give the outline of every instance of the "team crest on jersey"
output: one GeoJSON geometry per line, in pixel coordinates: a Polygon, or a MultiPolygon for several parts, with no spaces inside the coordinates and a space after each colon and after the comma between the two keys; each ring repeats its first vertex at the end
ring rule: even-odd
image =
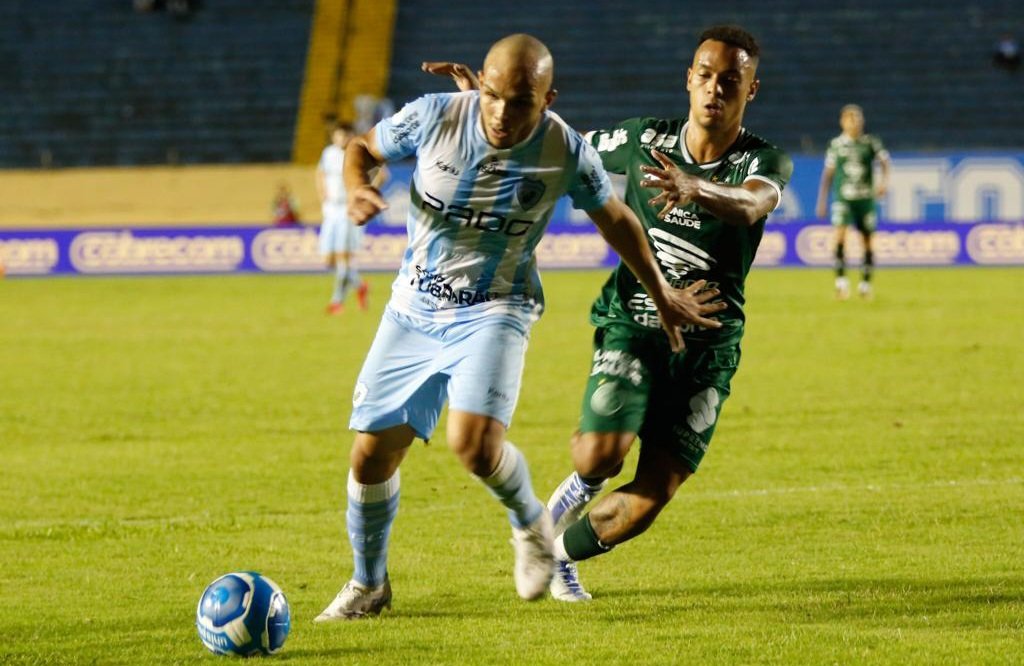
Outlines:
{"type": "Polygon", "coordinates": [[[520,205],[524,210],[528,210],[538,203],[546,190],[546,186],[544,182],[538,179],[527,177],[523,177],[519,183],[516,190],[516,197],[520,205]]]}

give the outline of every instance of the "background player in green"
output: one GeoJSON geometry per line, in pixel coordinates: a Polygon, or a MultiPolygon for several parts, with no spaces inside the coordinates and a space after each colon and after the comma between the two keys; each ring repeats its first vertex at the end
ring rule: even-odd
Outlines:
{"type": "Polygon", "coordinates": [[[876,225],[876,197],[883,197],[887,189],[890,167],[889,155],[878,137],[864,133],[864,116],[861,107],[849,103],[840,110],[841,134],[831,140],[826,152],[825,164],[820,183],[816,209],[817,218],[824,218],[829,193],[832,189],[831,221],[835,229],[835,286],[837,299],[844,300],[849,297],[849,282],[845,274],[845,240],[847,228],[852,225],[862,233],[864,242],[864,254],[862,278],[857,290],[861,296],[867,298],[872,295],[871,280],[874,265],[873,235],[876,225]],[[876,188],[874,185],[874,161],[880,164],[882,174],[876,188]]]}
{"type": "MultiPolygon", "coordinates": [[[[744,280],[754,258],[768,213],[776,208],[793,169],[788,155],[741,127],[745,107],[758,94],[758,45],[752,35],[736,26],[716,26],[702,32],[686,81],[691,106],[687,118],[632,118],[609,129],[586,134],[609,172],[627,175],[626,202],[639,216],[663,274],[671,285],[681,287],[701,281],[721,299],[718,327],[684,329],[685,349],[674,353],[663,336],[655,307],[634,275],[622,263],[613,271],[592,308],[591,321],[595,326],[594,353],[578,431],[572,437],[574,472],[557,487],[548,504],[555,522],[557,571],[550,587],[554,597],[567,602],[591,599],[580,583],[576,562],[599,555],[647,530],[678,489],[697,469],[707,449],[739,360],[744,324],[744,280]],[[586,516],[582,511],[620,469],[638,435],[642,445],[634,479],[602,498],[586,516]]],[[[451,76],[461,88],[470,84],[467,67],[450,63],[424,63],[425,70],[451,76]]]]}

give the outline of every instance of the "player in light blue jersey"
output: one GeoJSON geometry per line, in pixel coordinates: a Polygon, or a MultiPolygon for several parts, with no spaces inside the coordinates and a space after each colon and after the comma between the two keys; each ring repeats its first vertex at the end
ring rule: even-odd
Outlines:
{"type": "Polygon", "coordinates": [[[635,273],[656,304],[673,348],[681,347],[680,325],[718,326],[709,316],[722,307],[708,303],[718,294],[701,281],[684,290],[671,289],[657,267],[637,218],[614,194],[597,152],[548,108],[557,93],[552,89],[553,61],[545,45],[528,35],[512,35],[497,42],[489,52],[480,73],[481,91],[423,96],[351,143],[346,152],[345,175],[350,217],[361,225],[387,206],[368,176],[379,163],[416,155],[416,166],[410,190],[409,241],[384,317],[356,383],[350,427],[357,431],[349,460],[347,528],[356,567],[352,578],[316,621],[331,621],[376,615],[392,603],[387,563],[388,539],[399,501],[399,467],[415,438],[429,439],[446,398],[450,404],[446,439],[461,462],[509,511],[515,554],[514,578],[518,595],[527,600],[542,596],[554,572],[552,523],[548,510],[533,492],[525,458],[505,437],[518,396],[529,329],[543,311],[544,300],[534,252],[560,196],[568,193],[574,206],[587,212],[603,235],[635,273]]]}
{"type": "MultiPolygon", "coordinates": [[[[346,204],[346,195],[343,182],[344,151],[353,134],[353,126],[336,122],[331,129],[331,142],[323,151],[317,167],[315,183],[322,210],[322,221],[319,237],[319,248],[327,267],[334,270],[334,284],[331,298],[326,310],[329,315],[342,313],[347,294],[355,289],[361,309],[367,309],[368,285],[359,274],[356,265],[356,256],[362,245],[362,230],[348,218],[346,204]]],[[[385,174],[382,170],[377,178],[382,179],[385,174]]]]}

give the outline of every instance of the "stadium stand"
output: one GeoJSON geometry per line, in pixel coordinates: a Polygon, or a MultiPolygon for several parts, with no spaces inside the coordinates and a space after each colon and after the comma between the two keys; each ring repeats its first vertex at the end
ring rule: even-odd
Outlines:
{"type": "Polygon", "coordinates": [[[273,162],[289,160],[314,0],[219,0],[203,2],[188,20],[176,20],[164,12],[136,13],[131,0],[62,0],[58,2],[10,0],[0,3],[0,139],[0,166],[11,167],[273,162]]]}
{"type": "MultiPolygon", "coordinates": [[[[798,0],[741,0],[719,5],[681,0],[652,0],[633,7],[609,0],[519,0],[513,10],[501,4],[501,23],[494,20],[497,4],[473,0],[409,0],[398,2],[387,94],[399,105],[425,92],[446,88],[446,84],[419,72],[422,59],[457,59],[477,66],[489,43],[505,33],[527,30],[550,43],[558,60],[557,85],[562,93],[555,107],[572,125],[586,130],[637,114],[670,115],[684,112],[683,67],[701,27],[718,22],[741,22],[761,38],[765,57],[761,71],[764,93],[748,112],[748,124],[790,151],[818,153],[835,132],[838,107],[853,100],[865,107],[871,130],[885,137],[890,149],[903,150],[1004,148],[1024,145],[1024,74],[991,66],[991,46],[1001,34],[1024,25],[1024,5],[1017,0],[867,0],[809,3],[798,0]]],[[[176,21],[163,12],[135,13],[131,0],[7,0],[0,9],[0,167],[155,165],[311,161],[318,153],[321,110],[302,112],[311,97],[303,86],[314,15],[333,4],[325,0],[206,0],[188,21],[176,21]]],[[[341,64],[353,75],[387,66],[389,41],[359,32],[369,21],[363,17],[352,34],[357,55],[341,64]]],[[[374,0],[347,0],[366,16],[386,14],[374,0]]],[[[347,99],[358,93],[351,77],[345,77],[338,94],[347,99]]],[[[337,77],[336,63],[321,64],[337,77]]]]}
{"type": "Polygon", "coordinates": [[[399,104],[438,87],[437,83],[417,70],[422,59],[465,61],[477,68],[488,44],[501,35],[517,31],[531,32],[551,45],[556,59],[556,82],[561,94],[554,108],[575,127],[593,129],[632,115],[669,116],[684,113],[683,66],[702,27],[721,22],[742,24],[758,36],[765,54],[760,72],[764,94],[747,112],[748,124],[790,151],[818,152],[837,131],[838,108],[848,102],[859,102],[866,110],[871,130],[885,137],[890,147],[898,150],[996,148],[1024,145],[1024,76],[990,66],[993,43],[1004,31],[1024,27],[1024,5],[1016,0],[961,1],[937,0],[864,0],[817,3],[795,0],[741,0],[720,4],[677,0],[654,0],[631,6],[607,0],[549,2],[522,0],[496,24],[491,5],[472,0],[421,0],[399,3],[389,95],[399,104]]]}

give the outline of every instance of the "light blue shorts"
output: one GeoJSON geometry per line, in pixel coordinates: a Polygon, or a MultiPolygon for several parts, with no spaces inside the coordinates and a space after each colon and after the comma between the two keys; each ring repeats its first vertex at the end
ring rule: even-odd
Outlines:
{"type": "Polygon", "coordinates": [[[323,207],[323,220],[319,235],[319,247],[321,255],[326,255],[345,252],[354,253],[361,249],[363,238],[363,229],[350,221],[347,217],[345,207],[327,203],[323,207]]]}
{"type": "Polygon", "coordinates": [[[489,416],[508,426],[518,398],[528,337],[522,328],[499,316],[470,321],[441,324],[424,323],[387,308],[356,383],[349,428],[364,432],[375,432],[401,424],[408,424],[421,439],[428,440],[436,426],[446,397],[451,409],[489,416]]]}

